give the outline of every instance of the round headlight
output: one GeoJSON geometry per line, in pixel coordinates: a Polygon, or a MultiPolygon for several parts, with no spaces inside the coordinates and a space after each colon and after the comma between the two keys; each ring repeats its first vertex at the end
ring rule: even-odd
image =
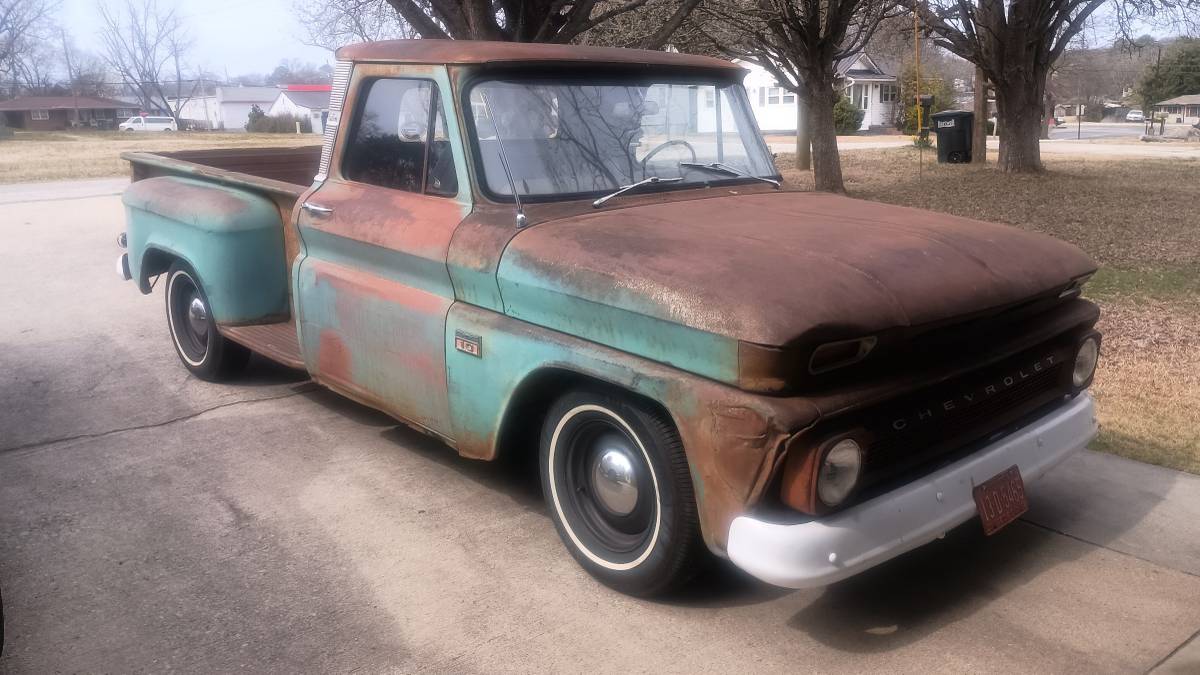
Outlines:
{"type": "Polygon", "coordinates": [[[853,440],[847,438],[836,443],[825,455],[820,468],[817,483],[818,496],[826,506],[836,506],[846,499],[857,483],[861,472],[862,454],[860,445],[853,440]]]}
{"type": "Polygon", "coordinates": [[[1072,375],[1072,384],[1077,388],[1082,387],[1088,383],[1094,374],[1097,365],[1099,349],[1098,341],[1093,337],[1089,337],[1081,342],[1076,353],[1072,375]]]}

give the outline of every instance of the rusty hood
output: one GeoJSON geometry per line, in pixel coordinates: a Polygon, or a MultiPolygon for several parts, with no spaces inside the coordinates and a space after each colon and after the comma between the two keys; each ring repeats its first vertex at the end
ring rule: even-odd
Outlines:
{"type": "Polygon", "coordinates": [[[823,335],[860,336],[895,327],[918,326],[1007,305],[1059,288],[1096,267],[1079,248],[1048,236],[966,218],[818,193],[775,192],[705,198],[598,210],[541,223],[514,236],[503,255],[497,274],[506,313],[619,347],[625,333],[669,325],[764,345],[785,345],[817,330],[823,335]]]}

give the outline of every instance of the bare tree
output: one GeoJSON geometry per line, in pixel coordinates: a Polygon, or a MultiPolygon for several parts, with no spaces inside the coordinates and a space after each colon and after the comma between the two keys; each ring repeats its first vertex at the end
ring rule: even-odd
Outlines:
{"type": "Polygon", "coordinates": [[[1122,27],[1129,27],[1137,17],[1160,13],[1178,13],[1181,17],[1200,8],[1200,0],[914,0],[916,9],[940,46],[979,66],[995,90],[1001,134],[998,162],[1001,169],[1011,172],[1032,172],[1041,170],[1039,138],[1043,127],[1047,80],[1053,65],[1101,7],[1108,4],[1122,27]]]}
{"type": "MultiPolygon", "coordinates": [[[[711,19],[703,22],[714,44],[725,54],[762,67],[783,87],[797,95],[810,135],[815,188],[823,191],[844,192],[833,110],[840,94],[837,88],[837,64],[861,51],[884,19],[895,11],[895,4],[889,0],[713,0],[700,11],[711,19]]],[[[803,145],[804,129],[798,129],[798,144],[803,145]]]]}
{"type": "Polygon", "coordinates": [[[0,80],[10,85],[34,83],[43,84],[45,65],[40,57],[44,57],[45,49],[38,50],[49,33],[49,22],[51,14],[58,4],[53,0],[0,0],[0,80]]]}
{"type": "Polygon", "coordinates": [[[653,31],[639,31],[621,45],[657,49],[665,47],[673,35],[699,4],[701,0],[385,0],[381,3],[370,0],[329,0],[322,9],[316,3],[305,5],[310,11],[301,13],[313,43],[328,47],[363,38],[375,39],[381,29],[371,21],[378,18],[381,4],[387,3],[399,24],[387,24],[382,31],[404,37],[566,43],[579,40],[585,33],[616,18],[647,10],[670,8],[661,19],[656,17],[653,31]]]}
{"type": "Polygon", "coordinates": [[[308,35],[305,43],[333,50],[350,43],[397,39],[410,39],[420,36],[404,22],[393,7],[385,0],[306,0],[295,5],[295,10],[308,35]]]}
{"type": "Polygon", "coordinates": [[[197,89],[199,79],[184,77],[183,59],[191,45],[183,21],[174,8],[164,10],[158,6],[157,0],[127,0],[119,9],[111,10],[103,4],[99,5],[102,24],[100,31],[104,46],[104,60],[128,87],[138,92],[146,108],[161,107],[178,120],[183,107],[197,89]],[[168,92],[174,92],[173,104],[168,92]]]}

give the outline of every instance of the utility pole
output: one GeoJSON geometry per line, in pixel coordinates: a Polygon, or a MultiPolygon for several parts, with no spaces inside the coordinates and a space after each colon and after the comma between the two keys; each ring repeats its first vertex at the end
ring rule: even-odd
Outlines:
{"type": "Polygon", "coordinates": [[[74,124],[78,127],[80,123],[80,119],[78,101],[77,78],[74,70],[65,30],[60,29],[60,35],[63,51],[68,73],[69,82],[73,99],[74,115],[74,124]]]}

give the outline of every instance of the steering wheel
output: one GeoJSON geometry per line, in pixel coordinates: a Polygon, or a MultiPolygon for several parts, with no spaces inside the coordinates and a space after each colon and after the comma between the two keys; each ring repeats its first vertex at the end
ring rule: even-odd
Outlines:
{"type": "Polygon", "coordinates": [[[677,145],[681,145],[686,147],[691,156],[690,162],[696,162],[697,156],[695,149],[687,141],[679,139],[672,139],[661,143],[644,156],[640,163],[642,169],[643,177],[645,177],[647,172],[647,164],[651,158],[661,151],[671,146],[677,145]]]}

